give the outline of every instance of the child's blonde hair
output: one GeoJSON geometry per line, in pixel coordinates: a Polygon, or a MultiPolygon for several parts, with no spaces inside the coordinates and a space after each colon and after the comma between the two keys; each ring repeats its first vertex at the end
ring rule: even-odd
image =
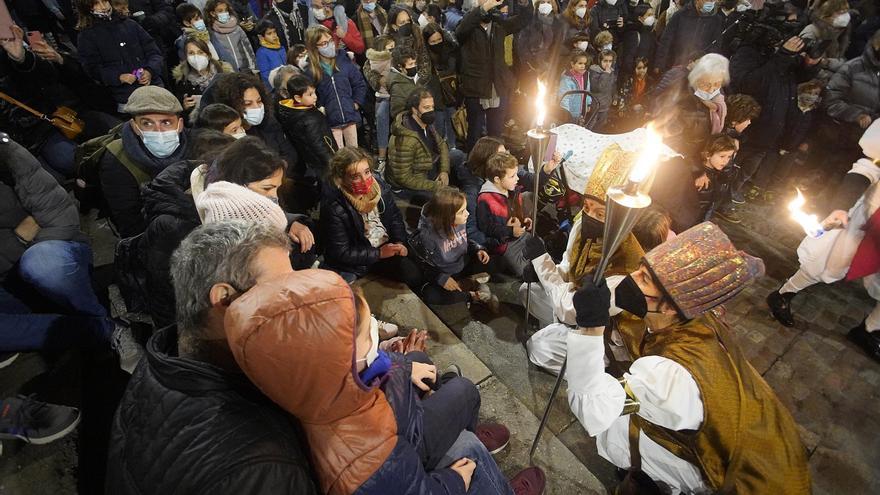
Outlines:
{"type": "Polygon", "coordinates": [[[426,204],[424,208],[424,215],[432,224],[435,230],[444,234],[447,238],[452,239],[454,236],[454,220],[456,215],[461,208],[466,205],[466,198],[465,194],[455,187],[444,186],[437,189],[432,197],[426,204]]]}

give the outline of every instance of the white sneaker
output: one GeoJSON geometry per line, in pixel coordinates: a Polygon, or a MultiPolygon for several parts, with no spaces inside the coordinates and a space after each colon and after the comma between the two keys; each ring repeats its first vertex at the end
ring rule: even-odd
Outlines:
{"type": "Polygon", "coordinates": [[[111,347],[117,354],[119,358],[120,368],[130,374],[133,372],[144,353],[144,349],[135,339],[130,327],[117,323],[115,328],[111,337],[111,347]]]}
{"type": "MultiPolygon", "coordinates": [[[[388,322],[376,318],[378,325],[380,340],[386,340],[391,338],[397,335],[399,330],[398,325],[388,322]]],[[[375,318],[375,315],[372,316],[375,318]]]]}

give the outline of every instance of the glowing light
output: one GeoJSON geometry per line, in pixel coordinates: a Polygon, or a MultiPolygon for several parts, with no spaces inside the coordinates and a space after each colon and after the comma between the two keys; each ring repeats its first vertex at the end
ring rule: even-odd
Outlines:
{"type": "Polygon", "coordinates": [[[797,193],[797,197],[788,204],[788,208],[794,220],[799,223],[807,235],[814,238],[821,237],[826,231],[815,215],[805,213],[800,209],[805,205],[806,201],[800,190],[796,188],[797,193]]]}
{"type": "Polygon", "coordinates": [[[643,182],[650,174],[657,163],[660,152],[662,148],[662,140],[660,134],[656,132],[651,124],[648,124],[646,134],[645,145],[638,158],[635,165],[630,172],[629,180],[637,184],[643,182]]]}
{"type": "Polygon", "coordinates": [[[536,126],[539,128],[543,127],[546,114],[546,107],[544,102],[546,94],[546,87],[540,79],[537,82],[537,98],[535,103],[537,115],[536,120],[536,126]]]}

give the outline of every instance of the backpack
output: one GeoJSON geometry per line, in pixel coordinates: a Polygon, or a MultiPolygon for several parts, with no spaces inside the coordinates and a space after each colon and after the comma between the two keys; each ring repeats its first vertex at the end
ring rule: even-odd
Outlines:
{"type": "Polygon", "coordinates": [[[150,176],[131,160],[123,148],[122,141],[122,129],[125,123],[121,123],[110,130],[108,134],[96,137],[81,144],[76,147],[74,158],[76,180],[74,187],[75,197],[81,202],[81,211],[87,211],[93,208],[105,209],[106,205],[103,198],[100,181],[100,164],[105,152],[110,151],[132,174],[139,184],[149,182],[150,176]]]}

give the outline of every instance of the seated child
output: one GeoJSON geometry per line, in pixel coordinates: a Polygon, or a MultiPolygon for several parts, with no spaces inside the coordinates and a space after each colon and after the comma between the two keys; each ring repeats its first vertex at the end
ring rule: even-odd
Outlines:
{"type": "Polygon", "coordinates": [[[271,88],[271,82],[269,77],[272,70],[285,64],[286,58],[286,49],[282,46],[275,27],[271,21],[264,19],[257,24],[255,31],[260,45],[256,51],[256,62],[262,79],[267,86],[271,88]]]}
{"type": "MultiPolygon", "coordinates": [[[[574,94],[562,97],[567,91],[582,90],[590,91],[589,81],[585,74],[591,62],[591,58],[589,54],[579,49],[574,49],[569,56],[569,64],[568,68],[562,75],[559,83],[558,92],[558,96],[561,98],[560,105],[567,110],[573,119],[577,122],[582,116],[584,99],[580,95],[574,94]]],[[[591,102],[589,96],[586,101],[588,107],[591,102]]]]}
{"type": "Polygon", "coordinates": [[[406,109],[406,100],[419,83],[418,78],[418,71],[416,55],[412,48],[400,46],[394,49],[392,53],[392,66],[386,80],[387,91],[390,93],[390,107],[391,111],[390,116],[393,122],[395,117],[406,109]]]}
{"type": "Polygon", "coordinates": [[[491,254],[503,256],[503,265],[505,270],[521,278],[523,270],[528,263],[522,253],[526,240],[532,236],[528,232],[531,228],[531,219],[524,215],[522,198],[517,189],[519,169],[517,159],[507,152],[499,152],[490,157],[486,165],[485,173],[486,181],[483,185],[477,198],[477,227],[486,237],[486,248],[491,254]]]}
{"type": "Polygon", "coordinates": [[[486,283],[490,276],[483,271],[491,258],[484,248],[468,238],[466,230],[466,224],[468,216],[466,196],[456,188],[445,186],[438,189],[430,200],[423,206],[418,228],[417,241],[411,250],[420,260],[429,282],[423,287],[422,298],[429,304],[450,304],[462,302],[475,302],[488,303],[493,299],[486,283]]]}
{"type": "Polygon", "coordinates": [[[603,129],[607,120],[609,111],[616,97],[617,77],[614,65],[616,58],[616,53],[609,49],[604,49],[600,52],[599,65],[591,65],[589,73],[589,87],[595,103],[597,105],[590,129],[599,132],[603,129]]]}
{"type": "Polygon", "coordinates": [[[185,50],[186,40],[189,38],[195,38],[204,42],[208,46],[212,59],[219,59],[218,53],[210,39],[210,35],[202,14],[197,6],[187,3],[182,3],[176,7],[176,15],[181,25],[182,33],[175,41],[175,46],[180,60],[185,60],[186,56],[185,50]]]}
{"type": "Polygon", "coordinates": [[[277,117],[288,138],[294,146],[299,157],[306,169],[306,176],[315,180],[321,180],[325,175],[329,163],[337,149],[336,144],[327,122],[326,116],[316,107],[317,99],[314,83],[306,75],[297,75],[290,78],[287,82],[287,92],[291,98],[279,101],[277,117]]]}

